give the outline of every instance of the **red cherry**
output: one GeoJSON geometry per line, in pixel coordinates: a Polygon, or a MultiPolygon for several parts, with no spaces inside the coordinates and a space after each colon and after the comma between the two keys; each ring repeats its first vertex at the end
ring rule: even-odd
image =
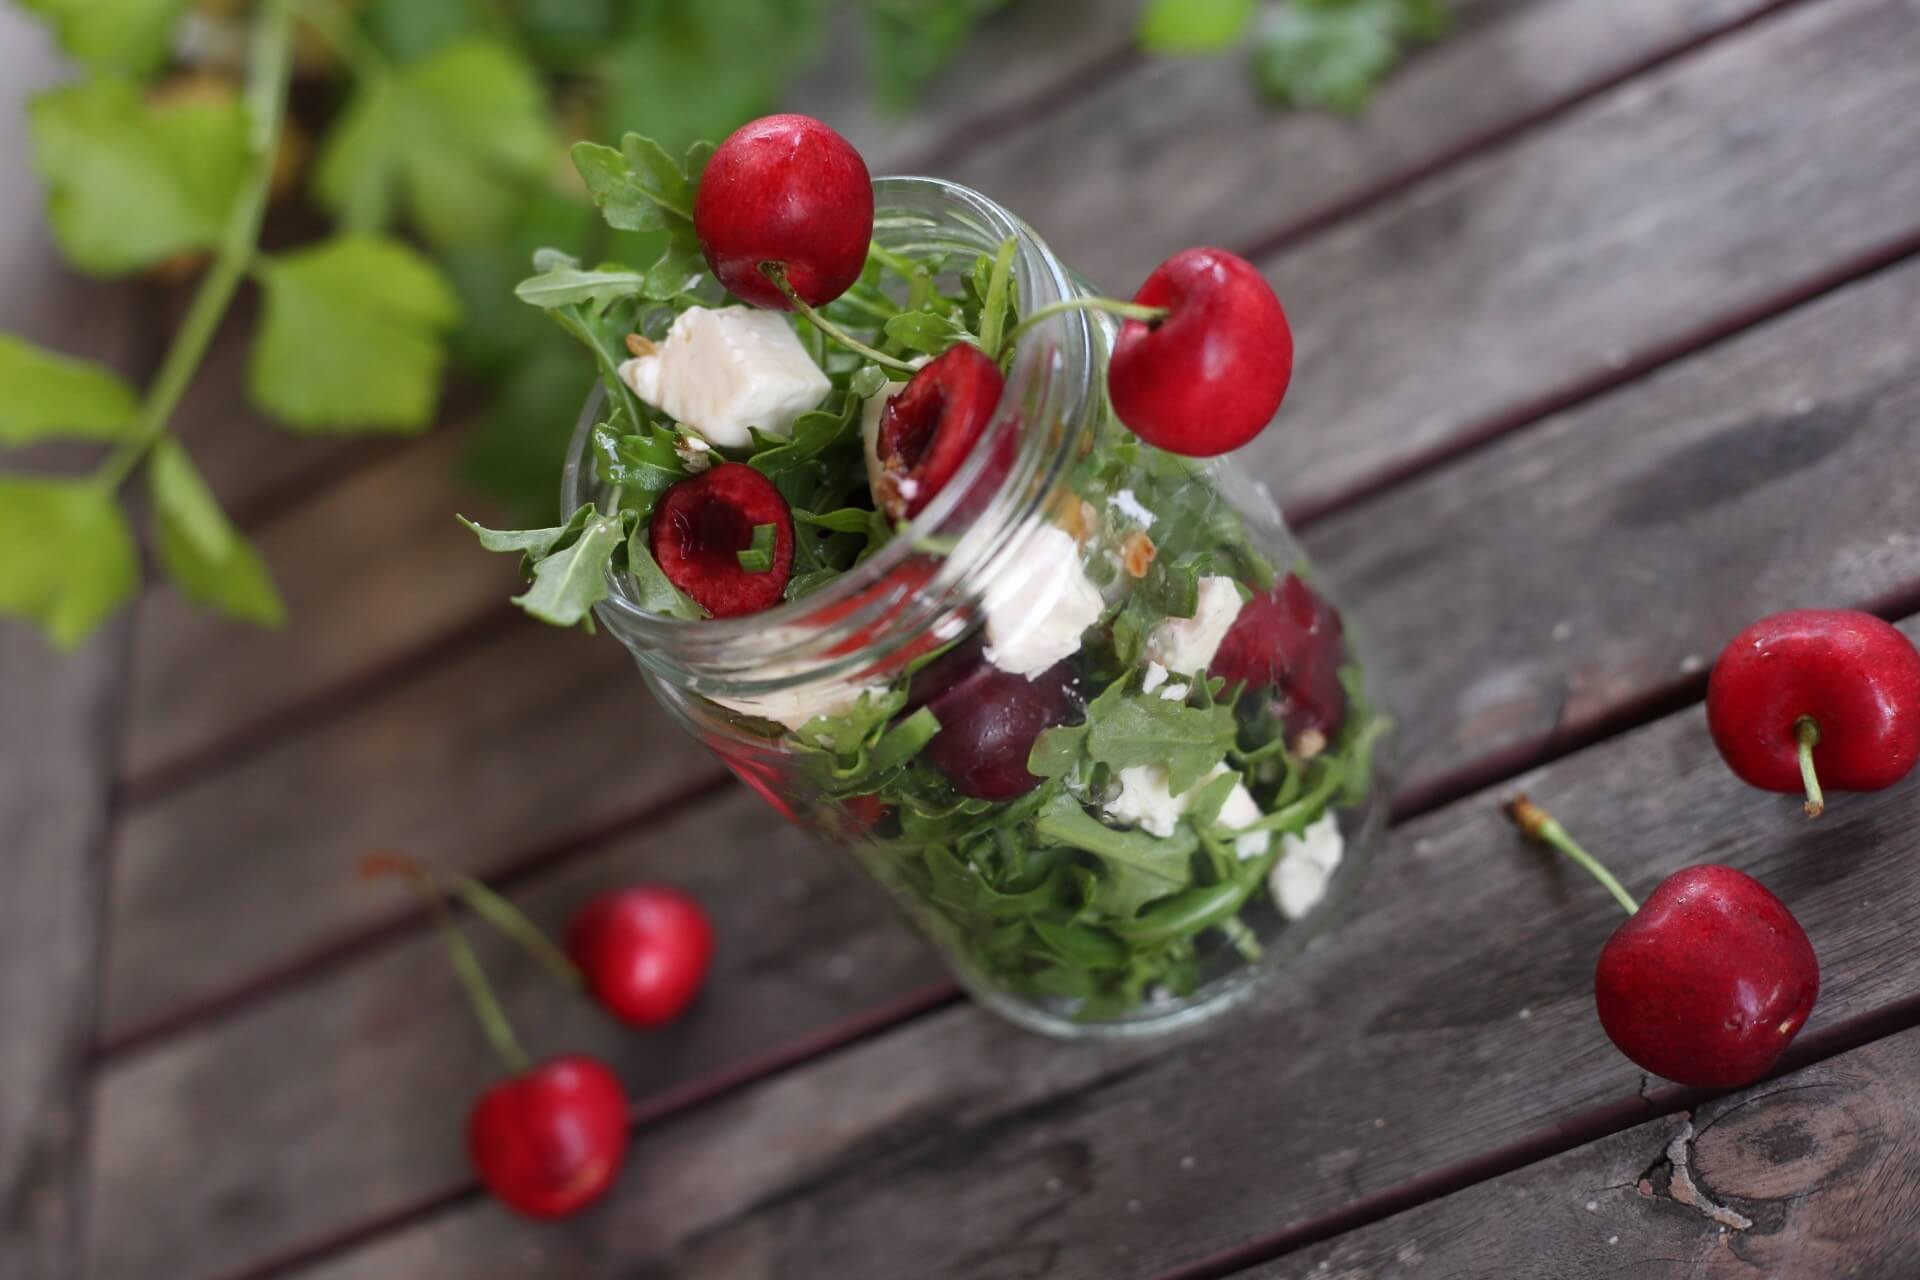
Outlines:
{"type": "Polygon", "coordinates": [[[723,463],[671,485],[656,501],[649,531],[650,549],[668,580],[717,618],[742,616],[763,610],[781,602],[792,572],[794,532],[789,506],[771,479],[744,463],[723,463]],[[775,525],[775,543],[771,569],[755,573],[740,565],[738,553],[750,547],[756,525],[775,525]]]}
{"type": "MultiPolygon", "coordinates": [[[[808,622],[825,628],[858,612],[880,609],[879,615],[827,650],[830,656],[843,656],[864,649],[891,627],[899,614],[909,606],[938,570],[939,562],[928,557],[916,556],[902,562],[879,581],[845,600],[825,606],[809,617],[808,622]]],[[[886,667],[906,666],[913,658],[940,646],[942,642],[931,630],[914,638],[887,660],[886,667]]]]}
{"type": "Polygon", "coordinates": [[[664,1025],[679,1017],[697,996],[710,964],[714,941],[710,924],[699,904],[682,892],[661,886],[637,886],[609,892],[592,900],[576,915],[569,930],[567,950],[597,1000],[620,1020],[643,1028],[664,1025]]]}
{"type": "Polygon", "coordinates": [[[1902,780],[1920,759],[1920,654],[1905,634],[1873,615],[1851,610],[1792,610],[1760,619],[1737,635],[1721,653],[1710,679],[1707,698],[1708,723],[1717,748],[1732,771],[1749,784],[1769,791],[1796,792],[1807,786],[1809,815],[1821,810],[1820,783],[1851,791],[1876,791],[1902,780]],[[1801,736],[1808,738],[1812,776],[1802,777],[1801,736]]]}
{"type": "Polygon", "coordinates": [[[755,119],[732,134],[716,150],[702,175],[693,210],[694,229],[707,261],[722,285],[735,296],[758,307],[788,310],[790,300],[760,271],[763,263],[781,263],[789,283],[801,299],[816,308],[832,302],[857,280],[866,262],[873,229],[874,201],[870,174],[860,154],[846,139],[818,120],[796,113],[755,119]]]}
{"type": "Polygon", "coordinates": [[[490,1193],[516,1211],[533,1218],[556,1218],[573,1214],[602,1196],[613,1182],[628,1144],[629,1105],[619,1080],[606,1065],[588,1056],[562,1056],[493,1086],[474,1104],[468,1119],[469,1154],[476,1171],[490,1193]]]}
{"type": "Polygon", "coordinates": [[[987,662],[977,639],[942,656],[912,677],[908,713],[922,706],[930,707],[942,726],[925,748],[926,757],[964,795],[995,801],[1012,799],[1035,789],[1043,780],[1028,771],[1027,763],[1036,739],[1043,730],[1078,719],[1082,709],[1077,678],[1066,661],[1029,680],[1004,671],[987,662]]]}
{"type": "Polygon", "coordinates": [[[1152,323],[1129,319],[1123,323],[1109,363],[1108,386],[1114,411],[1142,440],[1171,453],[1199,457],[1225,453],[1250,441],[1274,419],[1286,392],[1292,371],[1293,343],[1286,316],[1270,285],[1246,259],[1217,248],[1193,248],[1178,253],[1159,266],[1133,297],[1135,304],[1168,309],[1169,314],[1152,323]]]}
{"type": "MultiPolygon", "coordinates": [[[[917,371],[904,388],[888,401],[879,425],[877,451],[883,470],[876,486],[876,498],[888,516],[899,521],[919,514],[950,481],[983,436],[1000,399],[1005,382],[996,364],[977,347],[961,342],[917,371]]],[[[997,452],[991,475],[983,477],[976,488],[983,495],[992,493],[1011,466],[1013,441],[1010,434],[997,452]]]]}
{"type": "Polygon", "coordinates": [[[1280,584],[1243,605],[1209,667],[1208,674],[1254,690],[1272,688],[1275,692],[1275,706],[1290,742],[1313,730],[1329,742],[1339,735],[1347,714],[1347,697],[1339,675],[1347,657],[1340,614],[1296,575],[1290,575],[1280,584]]]}
{"type": "Polygon", "coordinates": [[[1595,972],[1595,1000],[1602,1027],[1620,1051],[1644,1069],[1680,1083],[1701,1088],[1731,1088],[1751,1083],[1770,1070],[1814,1008],[1819,986],[1818,961],[1802,927],[1780,900],[1753,878],[1726,866],[1704,865],[1686,868],[1666,878],[1605,944],[1595,972]]]}
{"type": "Polygon", "coordinates": [[[865,835],[878,826],[891,812],[891,806],[877,794],[862,794],[845,798],[841,803],[848,831],[855,835],[865,835]]]}

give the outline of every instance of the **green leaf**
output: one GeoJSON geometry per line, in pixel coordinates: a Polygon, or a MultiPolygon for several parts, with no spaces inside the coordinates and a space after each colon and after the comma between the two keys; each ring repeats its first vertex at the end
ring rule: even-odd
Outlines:
{"type": "Polygon", "coordinates": [[[125,438],[136,424],[138,399],[127,384],[106,367],[51,352],[10,335],[0,334],[0,446],[20,446],[51,437],[109,441],[125,438]]]}
{"type": "Polygon", "coordinates": [[[190,600],[242,620],[274,628],[286,620],[286,608],[259,553],[232,525],[182,447],[171,438],[162,438],[153,448],[147,471],[159,559],[172,579],[190,600]]]}
{"type": "Polygon", "coordinates": [[[755,526],[749,546],[736,552],[737,561],[742,569],[751,573],[769,572],[772,568],[777,532],[775,524],[768,523],[755,526]]]}
{"type": "Polygon", "coordinates": [[[116,80],[96,80],[58,88],[31,98],[27,110],[37,171],[46,184],[49,221],[63,253],[80,269],[109,276],[137,270],[178,254],[213,247],[220,238],[229,208],[237,195],[246,164],[246,121],[239,101],[198,101],[156,105],[146,102],[133,86],[116,80]]]}
{"type": "Polygon", "coordinates": [[[1147,765],[1162,765],[1167,769],[1169,791],[1180,796],[1222,759],[1234,743],[1236,728],[1231,707],[1219,706],[1203,709],[1164,699],[1156,693],[1124,696],[1099,715],[1089,711],[1088,753],[1095,762],[1104,763],[1114,770],[1147,765]]]}
{"type": "Polygon", "coordinates": [[[1085,758],[1088,726],[1081,724],[1050,728],[1040,734],[1030,752],[1028,764],[1029,773],[1045,778],[1065,777],[1085,758]]]}
{"type": "Polygon", "coordinates": [[[398,221],[403,209],[429,240],[443,246],[499,236],[536,185],[547,176],[554,149],[543,88],[533,70],[514,51],[486,39],[470,39],[445,47],[428,58],[362,81],[350,104],[324,142],[315,170],[316,189],[323,203],[352,230],[381,231],[398,221]]]}
{"type": "Polygon", "coordinates": [[[578,507],[562,526],[517,530],[496,530],[484,527],[458,514],[457,520],[476,535],[483,549],[498,553],[521,553],[528,558],[530,571],[534,562],[544,558],[564,543],[569,543],[578,538],[588,522],[599,513],[591,503],[578,507]]]}
{"type": "Polygon", "coordinates": [[[533,570],[533,583],[527,592],[511,600],[533,617],[558,626],[574,626],[586,618],[595,604],[609,596],[607,575],[612,555],[623,543],[626,523],[619,514],[609,515],[594,512],[588,516],[576,540],[539,560],[533,570]]]}
{"type": "Polygon", "coordinates": [[[705,610],[682,592],[668,579],[651,553],[645,524],[637,524],[628,540],[628,573],[636,603],[648,612],[689,621],[698,621],[707,617],[705,610]]]}
{"type": "Polygon", "coordinates": [[[139,578],[138,554],[130,529],[112,493],[88,481],[0,475],[0,545],[8,549],[0,558],[0,614],[22,618],[38,625],[52,644],[61,649],[72,649],[103,622],[137,589],[139,578]]]}
{"type": "Polygon", "coordinates": [[[646,283],[646,277],[640,273],[622,269],[583,270],[567,266],[555,266],[544,273],[524,280],[515,289],[515,295],[522,301],[544,309],[587,303],[602,305],[641,293],[646,283]]]}
{"type": "Polygon", "coordinates": [[[1257,0],[1151,0],[1141,17],[1137,32],[1141,45],[1150,52],[1166,54],[1205,54],[1226,51],[1239,41],[1256,11],[1257,0]]]}
{"type": "Polygon", "coordinates": [[[628,133],[620,150],[590,142],[576,143],[572,151],[573,163],[611,228],[632,231],[654,230],[691,220],[692,191],[682,168],[652,139],[636,133],[628,133]]]}
{"type": "Polygon", "coordinates": [[[433,415],[445,353],[442,334],[458,320],[457,303],[449,285],[429,261],[398,241],[350,233],[267,261],[260,269],[266,307],[253,355],[251,385],[257,403],[298,429],[382,429],[412,432],[425,427],[433,415]]]}
{"type": "Polygon", "coordinates": [[[905,312],[888,320],[884,327],[885,337],[910,349],[938,356],[958,343],[971,340],[972,335],[957,318],[926,311],[905,312]]]}
{"type": "Polygon", "coordinates": [[[65,52],[99,73],[115,72],[142,77],[162,67],[169,55],[174,25],[189,0],[20,0],[24,8],[48,22],[65,52]]]}
{"type": "Polygon", "coordinates": [[[589,441],[601,476],[607,483],[620,487],[626,500],[624,505],[644,519],[650,512],[658,495],[690,474],[674,448],[674,438],[671,433],[655,430],[622,434],[606,424],[599,424],[593,431],[589,441]]]}
{"type": "Polygon", "coordinates": [[[1069,846],[1097,856],[1104,865],[1093,905],[1104,914],[1123,919],[1133,916],[1143,904],[1184,889],[1191,877],[1191,856],[1198,844],[1197,836],[1183,827],[1171,838],[1160,838],[1142,831],[1115,831],[1087,813],[1071,795],[1060,794],[1043,809],[1035,823],[1035,835],[1050,843],[1069,846]]]}
{"type": "Polygon", "coordinates": [[[460,40],[484,34],[473,0],[363,0],[361,22],[376,45],[392,59],[402,62],[416,61],[460,40]]]}

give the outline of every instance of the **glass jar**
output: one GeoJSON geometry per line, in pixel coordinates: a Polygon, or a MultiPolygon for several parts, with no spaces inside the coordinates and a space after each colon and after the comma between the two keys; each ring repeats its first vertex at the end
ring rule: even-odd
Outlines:
{"type": "MultiPolygon", "coordinates": [[[[958,979],[978,1000],[1023,1026],[1063,1037],[1167,1030],[1228,1006],[1301,948],[1362,880],[1384,813],[1386,722],[1369,696],[1355,643],[1262,486],[1248,482],[1229,459],[1201,463],[1146,447],[1113,418],[1105,398],[1105,359],[1116,329],[1104,314],[1064,310],[1023,333],[995,418],[959,472],[907,528],[854,568],[811,593],[750,617],[689,623],[646,612],[620,575],[595,614],[633,655],[661,704],[775,809],[846,853],[942,951],[958,979]]],[[[1022,314],[1093,292],[1009,211],[975,192],[931,178],[878,180],[875,241],[893,254],[967,264],[1014,239],[1013,277],[1022,314]]],[[[588,457],[599,393],[584,411],[565,471],[563,510],[614,497],[588,457]]]]}

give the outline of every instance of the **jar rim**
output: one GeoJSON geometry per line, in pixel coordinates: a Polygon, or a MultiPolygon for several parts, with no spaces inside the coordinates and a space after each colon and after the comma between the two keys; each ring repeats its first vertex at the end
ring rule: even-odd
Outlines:
{"type": "MultiPolygon", "coordinates": [[[[755,695],[854,673],[887,651],[854,641],[880,624],[899,622],[899,606],[881,586],[928,540],[942,534],[991,465],[994,446],[1010,436],[1018,442],[1014,468],[960,538],[974,543],[967,556],[949,555],[930,583],[913,594],[941,604],[917,611],[894,647],[901,647],[947,612],[960,579],[1005,556],[1009,542],[1017,542],[1041,498],[1033,492],[1035,471],[1058,472],[1060,462],[1035,456],[1042,433],[1022,432],[1023,407],[1031,395],[1047,392],[1059,366],[1076,351],[1093,352],[1095,321],[1086,312],[1072,311],[1049,317],[1021,336],[1001,397],[980,440],[944,489],[879,550],[817,591],[747,616],[689,622],[646,610],[629,595],[623,576],[610,570],[609,595],[595,606],[595,614],[644,664],[706,693],[755,695]]],[[[885,233],[937,228],[934,209],[982,237],[979,244],[926,245],[964,251],[1015,240],[1013,275],[1027,310],[1072,297],[1077,287],[1068,270],[1030,227],[990,197],[945,179],[906,176],[875,179],[877,241],[885,233]]],[[[569,444],[561,485],[562,518],[596,496],[597,483],[587,448],[607,391],[596,381],[569,444]]]]}

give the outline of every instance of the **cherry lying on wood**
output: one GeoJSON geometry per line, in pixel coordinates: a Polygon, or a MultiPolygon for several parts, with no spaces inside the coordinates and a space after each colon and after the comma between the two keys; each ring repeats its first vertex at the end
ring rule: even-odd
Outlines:
{"type": "Polygon", "coordinates": [[[1772,1067],[1811,1014],[1819,989],[1818,962],[1807,936],[1788,908],[1759,882],[1730,866],[1690,866],[1664,879],[1643,904],[1636,903],[1613,876],[1574,841],[1552,817],[1521,795],[1507,805],[1508,815],[1524,834],[1563,852],[1596,877],[1630,913],[1603,948],[1595,970],[1595,1003],[1602,1026],[1617,1048],[1640,1067],[1681,1084],[1705,1088],[1733,1088],[1754,1082],[1772,1067]]]}
{"type": "Polygon", "coordinates": [[[490,1194],[515,1210],[531,1218],[558,1218],[576,1213],[604,1195],[614,1182],[629,1143],[629,1106],[624,1090],[610,1068],[595,1058],[568,1054],[502,1080],[481,1096],[469,1113],[468,1146],[473,1165],[490,1194]]]}
{"type": "Polygon", "coordinates": [[[713,949],[713,931],[704,910],[688,895],[666,886],[644,885],[614,890],[592,899],[574,918],[568,932],[567,951],[597,1001],[620,1020],[638,1027],[657,1027],[676,1020],[697,997],[709,968],[713,949]]]}
{"type": "Polygon", "coordinates": [[[1852,791],[1882,790],[1906,777],[1920,758],[1920,653],[1902,632],[1875,616],[1858,611],[1809,609],[1780,612],[1753,623],[1730,641],[1718,659],[1709,682],[1707,708],[1709,728],[1721,756],[1736,775],[1756,788],[1789,793],[1805,790],[1807,816],[1818,817],[1825,807],[1823,786],[1852,791]]]}

